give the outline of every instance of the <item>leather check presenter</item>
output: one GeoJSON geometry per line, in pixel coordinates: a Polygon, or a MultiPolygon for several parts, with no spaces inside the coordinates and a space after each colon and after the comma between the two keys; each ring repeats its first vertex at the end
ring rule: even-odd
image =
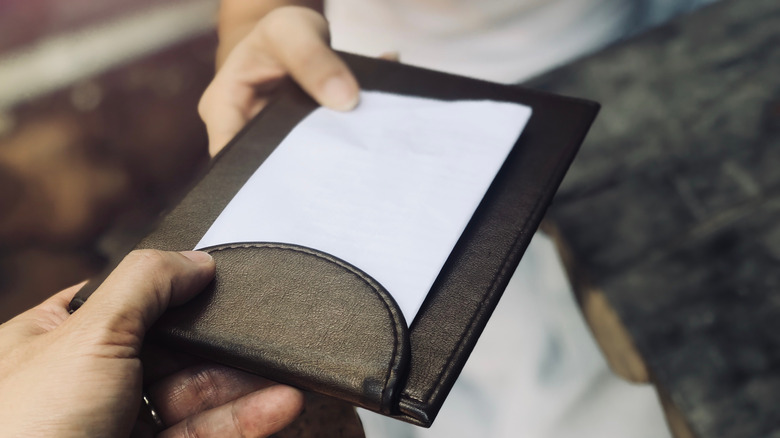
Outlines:
{"type": "MultiPolygon", "coordinates": [[[[355,266],[314,249],[281,243],[253,242],[208,247],[217,264],[216,278],[206,291],[182,307],[169,310],[147,336],[148,341],[241,369],[297,387],[341,399],[358,406],[422,426],[431,425],[479,337],[597,113],[600,106],[595,103],[512,86],[501,85],[343,53],[363,89],[446,100],[481,99],[522,103],[533,108],[530,120],[448,258],[415,319],[408,323],[385,288],[355,266]]],[[[215,159],[205,175],[136,247],[166,250],[191,250],[240,188],[294,127],[318,105],[290,81],[259,116],[247,125],[215,159]]],[[[101,281],[93,280],[79,292],[70,305],[74,311],[85,301],[101,281]]]]}

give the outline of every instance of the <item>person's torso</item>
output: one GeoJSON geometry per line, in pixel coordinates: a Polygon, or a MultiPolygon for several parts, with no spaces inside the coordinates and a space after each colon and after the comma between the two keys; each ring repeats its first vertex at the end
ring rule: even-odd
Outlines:
{"type": "Polygon", "coordinates": [[[326,12],[332,28],[334,48],[375,56],[387,51],[399,51],[403,62],[465,75],[506,82],[516,82],[606,44],[623,34],[625,23],[630,14],[631,2],[626,0],[327,0],[326,12]]]}

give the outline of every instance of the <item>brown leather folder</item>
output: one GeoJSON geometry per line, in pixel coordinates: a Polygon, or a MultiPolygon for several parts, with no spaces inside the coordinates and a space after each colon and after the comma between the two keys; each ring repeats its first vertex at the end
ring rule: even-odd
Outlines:
{"type": "MultiPolygon", "coordinates": [[[[405,321],[391,295],[375,280],[351,264],[315,249],[274,242],[237,243],[208,248],[217,263],[217,276],[207,290],[185,305],[168,311],[151,331],[148,340],[308,390],[335,397],[377,412],[423,426],[431,425],[478,339],[599,109],[596,103],[516,87],[480,81],[379,60],[343,54],[364,89],[449,100],[488,99],[521,103],[532,107],[532,116],[447,260],[414,321],[405,321]]],[[[218,155],[208,171],[186,195],[136,247],[169,250],[191,250],[240,188],[298,122],[318,106],[293,83],[288,83],[267,107],[218,155]]],[[[70,305],[77,310],[99,282],[88,283],[70,305]]]]}

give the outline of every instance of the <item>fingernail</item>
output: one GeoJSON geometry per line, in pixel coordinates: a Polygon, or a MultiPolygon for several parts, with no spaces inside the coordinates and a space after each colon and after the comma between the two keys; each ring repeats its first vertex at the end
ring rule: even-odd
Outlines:
{"type": "Polygon", "coordinates": [[[341,76],[333,76],[326,81],[323,87],[322,91],[326,106],[339,110],[346,111],[353,109],[357,105],[359,98],[359,93],[353,82],[341,76]]]}
{"type": "Polygon", "coordinates": [[[192,261],[198,263],[204,263],[209,262],[213,259],[211,255],[205,252],[201,251],[182,251],[179,253],[192,261]]]}

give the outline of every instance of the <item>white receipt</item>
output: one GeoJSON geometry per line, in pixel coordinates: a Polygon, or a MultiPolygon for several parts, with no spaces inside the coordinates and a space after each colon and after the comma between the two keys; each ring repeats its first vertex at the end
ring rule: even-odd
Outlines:
{"type": "Polygon", "coordinates": [[[319,108],[299,123],[258,169],[230,202],[195,248],[238,242],[277,242],[301,245],[331,254],[361,269],[385,287],[397,302],[408,323],[413,319],[453,248],[531,115],[530,107],[517,104],[491,101],[445,101],[364,91],[357,109],[345,113],[319,108]]]}

